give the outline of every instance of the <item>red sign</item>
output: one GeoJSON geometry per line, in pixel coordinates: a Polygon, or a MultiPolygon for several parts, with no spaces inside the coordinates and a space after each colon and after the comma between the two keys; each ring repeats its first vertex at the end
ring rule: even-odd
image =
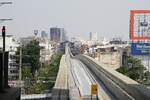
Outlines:
{"type": "Polygon", "coordinates": [[[3,26],[2,31],[3,32],[5,32],[5,26],[3,26]]]}
{"type": "Polygon", "coordinates": [[[131,10],[130,13],[130,39],[133,40],[150,40],[150,10],[131,10]]]}
{"type": "Polygon", "coordinates": [[[5,37],[5,33],[6,29],[5,31],[5,26],[3,26],[2,31],[2,36],[5,37]]]}

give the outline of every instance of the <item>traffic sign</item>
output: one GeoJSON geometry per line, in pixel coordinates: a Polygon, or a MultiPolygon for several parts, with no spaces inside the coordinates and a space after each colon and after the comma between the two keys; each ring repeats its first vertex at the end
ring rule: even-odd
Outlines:
{"type": "Polygon", "coordinates": [[[131,54],[134,55],[148,55],[149,57],[150,53],[150,43],[132,43],[131,46],[131,54]]]}
{"type": "Polygon", "coordinates": [[[98,93],[98,88],[97,84],[92,84],[91,87],[91,94],[93,95],[97,95],[98,93]]]}

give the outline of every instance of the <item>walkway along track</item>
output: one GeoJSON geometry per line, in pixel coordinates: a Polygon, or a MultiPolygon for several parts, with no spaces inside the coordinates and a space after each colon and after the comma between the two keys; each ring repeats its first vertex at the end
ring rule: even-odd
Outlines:
{"type": "Polygon", "coordinates": [[[67,72],[68,74],[67,70],[68,72],[67,67],[67,65],[65,61],[65,55],[63,55],[61,59],[58,73],[55,85],[52,91],[52,100],[69,100],[69,96],[68,81],[68,77],[67,72]]]}

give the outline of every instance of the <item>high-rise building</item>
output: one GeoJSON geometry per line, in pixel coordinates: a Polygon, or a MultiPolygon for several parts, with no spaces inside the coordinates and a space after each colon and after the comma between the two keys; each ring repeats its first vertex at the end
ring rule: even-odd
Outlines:
{"type": "Polygon", "coordinates": [[[48,38],[48,36],[46,32],[45,31],[41,31],[41,37],[44,38],[48,38]]]}
{"type": "Polygon", "coordinates": [[[60,28],[61,32],[60,30],[61,34],[60,42],[62,42],[66,41],[66,30],[65,32],[64,28],[60,28]]]}
{"type": "Polygon", "coordinates": [[[59,42],[60,40],[61,33],[60,32],[60,28],[59,28],[53,27],[55,28],[50,28],[50,40],[52,41],[59,42]]]}
{"type": "Polygon", "coordinates": [[[66,37],[66,33],[64,29],[65,28],[61,28],[53,27],[54,28],[50,28],[50,40],[56,42],[61,42],[65,41],[66,37]]]}
{"type": "Polygon", "coordinates": [[[90,32],[90,41],[97,41],[98,40],[98,36],[96,32],[90,32]]]}

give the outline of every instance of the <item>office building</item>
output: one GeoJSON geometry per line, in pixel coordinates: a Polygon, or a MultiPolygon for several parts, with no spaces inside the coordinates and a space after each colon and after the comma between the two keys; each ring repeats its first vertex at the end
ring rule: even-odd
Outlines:
{"type": "Polygon", "coordinates": [[[60,42],[65,42],[66,40],[66,32],[64,28],[60,28],[61,35],[60,42]]]}
{"type": "Polygon", "coordinates": [[[53,27],[54,28],[50,28],[50,40],[56,42],[61,42],[65,41],[66,37],[66,33],[64,29],[65,28],[61,28],[53,27]]]}

